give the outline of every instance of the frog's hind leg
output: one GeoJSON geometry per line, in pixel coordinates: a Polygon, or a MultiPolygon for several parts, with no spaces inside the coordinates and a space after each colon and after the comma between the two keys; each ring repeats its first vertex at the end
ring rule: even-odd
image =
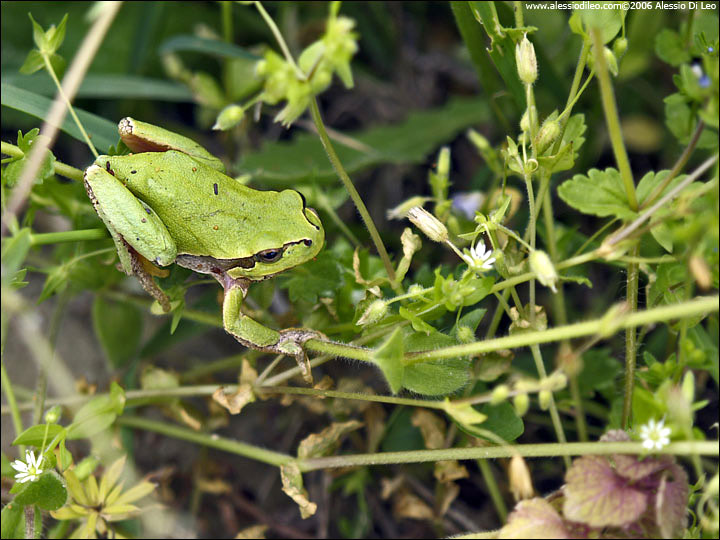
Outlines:
{"type": "Polygon", "coordinates": [[[153,265],[149,261],[127,245],[130,258],[132,272],[137,278],[144,290],[155,299],[166,313],[171,310],[171,305],[169,297],[163,291],[155,282],[151,273],[149,272],[147,267],[153,265]]]}
{"type": "Polygon", "coordinates": [[[161,266],[166,266],[174,262],[177,252],[175,243],[159,216],[146,204],[135,196],[121,181],[108,171],[97,165],[92,165],[85,171],[84,180],[87,193],[97,213],[110,232],[117,249],[123,271],[129,275],[136,275],[144,289],[158,301],[165,311],[170,311],[170,303],[168,298],[154,282],[151,275],[144,266],[143,260],[150,261],[161,266]]]}

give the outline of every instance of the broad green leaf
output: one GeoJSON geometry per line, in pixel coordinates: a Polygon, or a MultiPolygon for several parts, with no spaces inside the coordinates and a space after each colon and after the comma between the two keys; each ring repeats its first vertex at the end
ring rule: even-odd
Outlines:
{"type": "Polygon", "coordinates": [[[668,28],[663,28],[655,37],[655,52],[660,59],[669,64],[676,67],[684,63],[689,62],[690,58],[689,53],[684,46],[681,38],[677,32],[668,28]]]}
{"type": "Polygon", "coordinates": [[[93,328],[107,358],[114,369],[120,369],[126,366],[129,361],[136,357],[143,329],[142,312],[138,307],[132,304],[112,301],[96,295],[93,305],[92,312],[93,328]]]}
{"type": "MultiPolygon", "coordinates": [[[[467,384],[469,377],[469,358],[453,358],[413,364],[405,367],[402,386],[414,392],[424,395],[447,395],[467,384]]],[[[453,338],[438,332],[433,332],[429,336],[421,333],[411,334],[406,340],[406,345],[408,352],[436,349],[440,347],[453,345],[457,343],[453,338]]]]}
{"type": "Polygon", "coordinates": [[[599,28],[601,31],[603,45],[607,43],[613,39],[621,29],[624,16],[623,12],[619,9],[584,9],[579,11],[586,29],[599,28]]]}
{"type": "Polygon", "coordinates": [[[393,393],[397,393],[403,387],[404,373],[404,367],[403,362],[404,352],[403,335],[401,329],[397,328],[384,344],[377,348],[373,353],[371,361],[379,367],[386,379],[393,393]]]}
{"type": "Polygon", "coordinates": [[[593,169],[589,170],[587,176],[579,174],[559,186],[558,191],[559,196],[569,205],[583,213],[595,215],[600,217],[615,216],[629,221],[636,215],[629,207],[623,183],[619,173],[616,169],[609,168],[604,171],[593,169]]]}
{"type": "Polygon", "coordinates": [[[17,493],[13,502],[20,505],[37,505],[40,509],[47,510],[56,510],[64,506],[68,498],[67,490],[63,478],[54,471],[46,471],[35,481],[26,483],[24,489],[17,493]]]}
{"type": "Polygon", "coordinates": [[[24,507],[14,501],[11,501],[2,508],[1,517],[0,537],[4,539],[8,538],[24,538],[25,531],[24,512],[24,507]]]}
{"type": "MultiPolygon", "coordinates": [[[[619,172],[613,168],[609,168],[604,171],[592,169],[586,175],[578,174],[558,187],[558,194],[567,204],[586,214],[591,214],[601,217],[614,216],[624,220],[631,220],[637,216],[637,212],[631,209],[628,202],[624,185],[619,172]]],[[[637,198],[640,205],[666,178],[670,171],[661,171],[657,173],[651,171],[644,175],[635,189],[637,198]]],[[[685,176],[678,176],[671,181],[661,194],[666,193],[682,180],[685,176]]]]}
{"type": "Polygon", "coordinates": [[[43,444],[47,445],[49,443],[57,436],[62,434],[65,432],[65,428],[57,424],[37,424],[25,430],[13,441],[12,445],[17,445],[34,446],[40,448],[43,444]]]}
{"type": "MultiPolygon", "coordinates": [[[[360,145],[347,146],[338,141],[333,142],[338,155],[348,173],[353,173],[381,163],[420,163],[441,144],[451,139],[459,132],[471,125],[487,120],[490,116],[487,103],[478,99],[456,98],[441,108],[425,111],[415,111],[403,122],[397,125],[373,127],[361,132],[346,134],[360,145]]],[[[266,144],[261,151],[246,156],[239,165],[241,173],[251,175],[255,181],[281,186],[310,181],[321,182],[336,182],[336,176],[316,134],[300,134],[291,142],[282,141],[266,144]]]]}
{"type": "MultiPolygon", "coordinates": [[[[45,119],[49,110],[52,100],[28,91],[24,90],[3,82],[0,86],[0,95],[2,105],[25,113],[40,119],[45,119]]],[[[115,144],[118,139],[117,128],[116,124],[98,116],[76,108],[75,110],[97,149],[102,152],[107,152],[110,146],[115,144]]],[[[72,118],[68,115],[63,122],[61,130],[78,140],[85,142],[72,118]]]]}
{"type": "Polygon", "coordinates": [[[68,439],[76,439],[89,437],[109,427],[123,410],[125,402],[125,397],[124,392],[120,386],[115,383],[113,383],[109,394],[98,396],[94,398],[83,406],[75,415],[73,423],[68,426],[68,439]]]}

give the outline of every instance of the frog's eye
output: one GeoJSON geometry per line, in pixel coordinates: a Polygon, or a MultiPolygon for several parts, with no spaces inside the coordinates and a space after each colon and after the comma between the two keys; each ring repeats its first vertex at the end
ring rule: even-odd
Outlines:
{"type": "Polygon", "coordinates": [[[269,249],[260,252],[255,255],[255,258],[258,262],[271,263],[278,261],[282,257],[283,251],[282,249],[269,249]]]}

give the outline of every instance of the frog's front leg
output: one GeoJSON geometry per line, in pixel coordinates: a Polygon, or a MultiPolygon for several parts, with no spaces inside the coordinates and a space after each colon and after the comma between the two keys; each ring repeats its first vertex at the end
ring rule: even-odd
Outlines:
{"type": "Polygon", "coordinates": [[[308,384],[312,385],[313,381],[310,364],[303,347],[306,340],[321,337],[320,333],[302,329],[291,329],[280,331],[269,329],[241,312],[241,306],[248,289],[249,284],[248,280],[236,279],[224,276],[225,281],[224,286],[225,290],[223,306],[223,322],[225,330],[247,347],[267,352],[290,355],[295,357],[304,379],[308,384]]]}
{"type": "Polygon", "coordinates": [[[167,266],[176,259],[176,245],[163,223],[154,211],[146,204],[137,198],[119,179],[102,167],[93,164],[84,172],[84,183],[89,197],[96,211],[110,232],[119,255],[121,267],[126,274],[136,276],[145,290],[154,297],[166,312],[171,309],[168,297],[155,283],[146,266],[151,261],[161,266],[167,266]]]}

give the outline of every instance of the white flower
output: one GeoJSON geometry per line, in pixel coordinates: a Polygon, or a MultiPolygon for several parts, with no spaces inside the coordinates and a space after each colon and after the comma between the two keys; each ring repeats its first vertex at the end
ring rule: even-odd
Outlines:
{"type": "Polygon", "coordinates": [[[642,440],[643,447],[649,451],[658,450],[670,443],[669,437],[671,430],[670,428],[664,426],[664,418],[657,422],[652,418],[647,424],[640,427],[640,437],[642,440]]]}
{"type": "Polygon", "coordinates": [[[16,481],[20,483],[29,482],[27,481],[33,482],[38,479],[43,470],[42,469],[43,456],[39,454],[37,461],[32,451],[26,451],[26,457],[25,462],[18,459],[14,461],[11,465],[16,471],[19,471],[15,476],[16,481]]]}
{"type": "Polygon", "coordinates": [[[474,247],[471,247],[469,254],[465,253],[461,255],[463,259],[472,270],[491,270],[496,259],[495,257],[492,257],[492,250],[486,251],[486,247],[482,241],[478,241],[474,247]]]}

